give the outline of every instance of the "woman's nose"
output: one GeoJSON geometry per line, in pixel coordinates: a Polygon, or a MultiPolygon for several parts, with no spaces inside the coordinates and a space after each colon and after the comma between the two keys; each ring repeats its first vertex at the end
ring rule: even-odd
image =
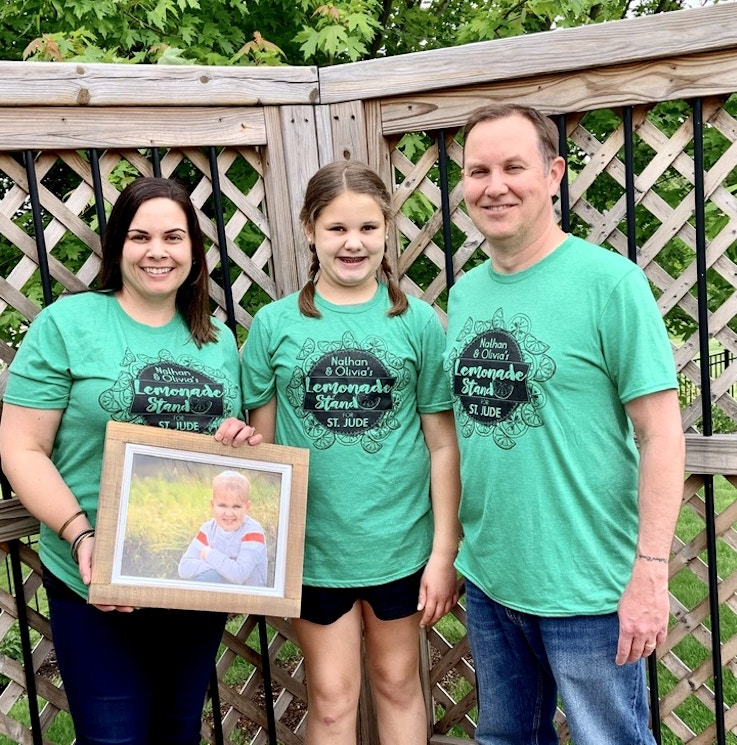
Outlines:
{"type": "Polygon", "coordinates": [[[149,242],[147,254],[154,258],[161,258],[168,255],[168,249],[164,241],[154,238],[149,242]]]}

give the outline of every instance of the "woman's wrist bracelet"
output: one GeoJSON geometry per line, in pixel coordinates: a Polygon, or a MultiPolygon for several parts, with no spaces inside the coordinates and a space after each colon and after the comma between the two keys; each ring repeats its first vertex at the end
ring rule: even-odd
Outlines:
{"type": "Polygon", "coordinates": [[[87,537],[94,537],[95,531],[93,528],[82,530],[72,541],[70,551],[72,558],[77,565],[78,563],[78,551],[81,544],[87,537]]]}
{"type": "Polygon", "coordinates": [[[80,509],[65,521],[59,529],[57,534],[59,538],[63,540],[63,534],[66,528],[76,519],[81,516],[86,516],[86,512],[84,510],[80,509]]]}

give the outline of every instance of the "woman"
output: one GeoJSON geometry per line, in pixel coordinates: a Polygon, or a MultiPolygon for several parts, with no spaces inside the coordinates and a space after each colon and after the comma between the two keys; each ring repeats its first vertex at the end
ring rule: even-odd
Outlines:
{"type": "Polygon", "coordinates": [[[106,422],[110,420],[209,433],[225,447],[258,442],[253,429],[237,419],[242,414],[237,347],[231,333],[210,314],[203,240],[194,209],[183,186],[163,178],[142,178],[129,185],[115,202],[103,240],[100,291],[63,297],[37,315],[11,365],[0,428],[2,466],[20,500],[42,524],[39,545],[56,654],[79,745],[114,744],[198,745],[203,702],[225,620],[224,614],[189,611],[87,605],[86,598],[90,577],[106,422]]]}
{"type": "Polygon", "coordinates": [[[243,352],[244,398],[254,425],[266,441],[311,448],[301,615],[293,624],[305,658],[309,710],[306,741],[308,745],[355,744],[363,640],[382,745],[422,745],[427,742],[427,724],[419,674],[419,627],[435,623],[457,600],[454,564],[459,536],[457,513],[460,491],[457,448],[448,385],[442,369],[443,331],[433,307],[405,295],[394,280],[384,251],[391,213],[390,196],[377,174],[363,164],[344,160],[321,168],[308,183],[301,218],[313,257],[309,281],[301,291],[264,307],[256,315],[243,352]]]}

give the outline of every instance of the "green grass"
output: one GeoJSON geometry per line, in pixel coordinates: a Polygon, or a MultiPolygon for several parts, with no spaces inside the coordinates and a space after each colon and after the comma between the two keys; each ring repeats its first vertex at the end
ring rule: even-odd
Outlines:
{"type": "MultiPolygon", "coordinates": [[[[689,570],[685,568],[672,578],[670,585],[671,592],[685,607],[691,609],[708,597],[708,587],[689,570]]],[[[714,722],[714,714],[692,694],[674,712],[695,732],[699,733],[714,722]]],[[[673,651],[691,671],[711,659],[711,651],[689,635],[676,645],[673,651]]],[[[689,542],[704,529],[703,520],[687,508],[681,511],[676,533],[681,540],[689,542]]],[[[717,567],[720,578],[728,577],[737,570],[737,553],[723,541],[717,540],[717,567]]],[[[718,513],[727,508],[737,497],[737,490],[722,477],[716,477],[714,483],[715,508],[718,513]]],[[[720,608],[720,639],[725,642],[737,634],[737,616],[724,603],[720,608]]],[[[729,708],[737,704],[737,680],[729,669],[723,668],[723,687],[725,703],[729,708]]],[[[658,675],[658,689],[661,697],[670,691],[676,684],[678,680],[660,663],[658,675]]],[[[681,745],[682,741],[663,726],[663,745],[681,745]]],[[[737,745],[737,736],[727,731],[726,740],[727,745],[737,745]]],[[[708,616],[703,623],[706,628],[711,628],[711,620],[708,616]]],[[[713,678],[709,678],[706,683],[713,692],[713,678]]],[[[702,552],[701,559],[706,562],[706,552],[702,552]]]]}

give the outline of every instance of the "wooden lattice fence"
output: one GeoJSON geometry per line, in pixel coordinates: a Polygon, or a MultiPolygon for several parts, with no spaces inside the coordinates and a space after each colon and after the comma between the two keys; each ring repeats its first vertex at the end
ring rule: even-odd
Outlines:
{"type": "MultiPolygon", "coordinates": [[[[443,319],[449,281],[486,257],[485,247],[462,205],[460,128],[472,109],[489,100],[533,103],[555,118],[570,168],[557,205],[565,229],[629,256],[644,268],[673,336],[675,361],[692,394],[682,414],[689,447],[682,516],[672,558],[672,628],[653,665],[652,688],[659,700],[654,725],[663,743],[737,742],[737,498],[737,448],[732,435],[711,433],[735,429],[737,365],[725,366],[713,380],[704,362],[713,346],[737,355],[737,42],[729,31],[737,25],[737,4],[726,3],[713,7],[330,68],[239,69],[0,63],[0,339],[0,362],[9,364],[27,326],[45,302],[93,284],[99,263],[99,228],[121,188],[139,173],[175,176],[189,185],[207,241],[211,293],[216,315],[233,323],[241,343],[259,306],[298,288],[306,276],[306,248],[296,216],[307,179],[319,165],[339,157],[369,161],[392,187],[397,224],[389,243],[405,291],[431,302],[443,319]]],[[[43,705],[38,726],[46,743],[65,742],[59,722],[69,715],[53,664],[53,649],[33,541],[36,525],[13,499],[0,504],[0,557],[17,556],[7,567],[23,568],[0,593],[0,674],[8,681],[0,691],[0,742],[34,743],[25,716],[28,681],[17,647],[19,623],[32,629],[34,682],[43,705]],[[14,590],[28,601],[27,617],[19,619],[14,590]]],[[[231,619],[217,666],[221,717],[206,716],[202,735],[214,743],[220,721],[226,743],[268,743],[270,729],[287,745],[303,743],[306,694],[301,656],[287,619],[267,618],[275,723],[270,728],[262,683],[264,638],[253,615],[231,619]]],[[[465,633],[463,602],[422,639],[432,743],[468,742],[474,731],[474,673],[465,633]]],[[[368,696],[361,711],[361,742],[376,742],[368,696]]],[[[562,711],[559,716],[561,742],[569,741],[562,711]]],[[[7,375],[0,369],[0,394],[7,375]]]]}

